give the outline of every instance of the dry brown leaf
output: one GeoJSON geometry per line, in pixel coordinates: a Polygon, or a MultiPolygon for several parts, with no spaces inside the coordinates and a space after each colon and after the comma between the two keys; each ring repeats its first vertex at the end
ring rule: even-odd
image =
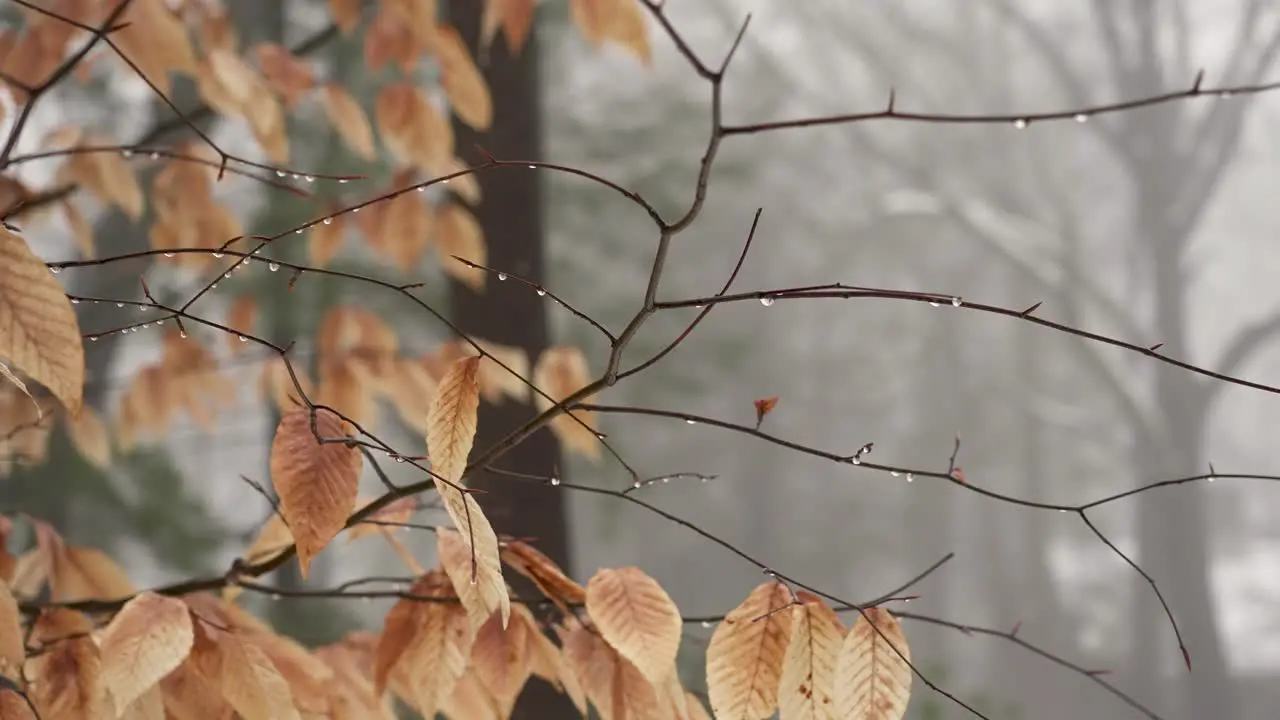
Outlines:
{"type": "Polygon", "coordinates": [[[56,543],[49,578],[51,596],[55,602],[70,602],[82,600],[112,600],[132,595],[136,590],[125,572],[110,556],[94,548],[65,545],[60,540],[56,543]]]}
{"type": "Polygon", "coordinates": [[[797,594],[800,604],[792,608],[792,631],[783,661],[778,690],[780,720],[832,720],[836,718],[833,691],[835,669],[845,630],[837,614],[819,598],[808,593],[802,592],[797,594]]]}
{"type": "Polygon", "coordinates": [[[500,610],[504,628],[510,615],[509,595],[502,574],[496,533],[471,494],[460,491],[459,487],[474,440],[479,400],[477,377],[479,358],[464,358],[454,362],[442,379],[428,415],[426,439],[434,473],[435,486],[459,532],[458,537],[465,547],[466,563],[450,562],[459,556],[455,547],[446,542],[447,532],[437,532],[442,561],[472,618],[472,627],[477,628],[493,610],[500,610]],[[481,602],[467,605],[468,587],[475,591],[481,602]]]}
{"type": "Polygon", "coordinates": [[[342,86],[336,83],[331,83],[324,86],[324,104],[328,118],[347,146],[363,159],[372,161],[376,156],[372,128],[364,111],[352,95],[342,86]]]}
{"type": "Polygon", "coordinates": [[[241,295],[233,301],[227,311],[225,325],[235,332],[225,334],[231,355],[237,355],[246,345],[245,338],[253,334],[255,321],[258,310],[255,300],[249,295],[241,295]]]}
{"type": "MultiPolygon", "coordinates": [[[[556,402],[560,402],[590,383],[591,379],[586,359],[579,349],[567,346],[558,346],[545,349],[533,368],[533,385],[556,402]]],[[[599,460],[601,453],[595,414],[585,410],[575,410],[570,413],[562,413],[551,422],[552,429],[566,447],[592,460],[599,460]]],[[[541,394],[534,394],[540,411],[546,411],[554,404],[541,394]]],[[[579,398],[579,402],[590,402],[591,397],[579,398]]]]}
{"type": "Polygon", "coordinates": [[[654,686],[661,686],[674,671],[683,626],[679,610],[660,585],[638,568],[630,567],[600,569],[587,584],[586,609],[603,638],[623,657],[631,661],[654,686]]]}
{"type": "Polygon", "coordinates": [[[0,675],[7,677],[19,677],[25,658],[24,632],[22,626],[22,617],[17,603],[7,582],[0,582],[0,675]]]}
{"type": "Polygon", "coordinates": [[[390,151],[399,159],[412,164],[427,174],[438,175],[453,157],[455,139],[452,126],[446,117],[423,92],[411,83],[403,82],[386,85],[378,94],[375,101],[375,116],[380,135],[390,151]]]}
{"type": "Polygon", "coordinates": [[[498,30],[502,30],[508,47],[513,55],[519,55],[532,29],[535,11],[535,0],[485,0],[484,11],[482,19],[481,44],[482,48],[488,48],[498,30]]]}
{"type": "Polygon", "coordinates": [[[588,628],[576,624],[570,631],[561,631],[566,661],[577,676],[588,697],[603,720],[670,720],[673,716],[669,706],[663,703],[659,692],[641,672],[599,635],[588,628]]]}
{"type": "Polygon", "coordinates": [[[283,357],[275,356],[265,361],[259,383],[259,391],[271,399],[277,409],[282,415],[290,410],[303,405],[302,396],[312,397],[315,393],[313,383],[300,369],[294,368],[294,375],[290,375],[290,368],[283,357]],[[300,395],[294,381],[295,374],[302,391],[300,395]]]}
{"type": "Polygon", "coordinates": [[[188,657],[194,638],[190,613],[186,604],[180,599],[161,596],[150,592],[143,592],[130,599],[107,625],[99,643],[102,660],[102,681],[107,688],[118,716],[131,704],[156,685],[188,657]]]}
{"type": "Polygon", "coordinates": [[[283,415],[272,444],[270,459],[272,482],[280,498],[280,509],[295,539],[302,576],[306,578],[312,560],[343,528],[356,503],[362,457],[357,449],[342,442],[321,442],[317,437],[328,440],[347,435],[346,423],[329,410],[317,409],[314,415],[314,432],[312,410],[300,406],[283,415]]]}
{"type": "Polygon", "coordinates": [[[286,109],[293,109],[301,98],[316,85],[315,71],[308,62],[294,55],[284,46],[274,43],[262,43],[255,48],[259,66],[268,85],[282,96],[286,109]]]}
{"type": "MultiPolygon", "coordinates": [[[[472,629],[476,630],[496,611],[501,612],[505,622],[510,612],[509,595],[495,560],[492,565],[479,547],[473,555],[464,533],[441,528],[437,530],[437,541],[439,561],[447,573],[468,615],[472,629]]],[[[480,516],[483,523],[483,529],[476,523],[478,532],[485,528],[492,532],[487,520],[480,516]]]]}
{"type": "Polygon", "coordinates": [[[489,693],[472,669],[468,669],[455,685],[454,691],[442,709],[443,714],[450,720],[504,720],[497,707],[496,701],[489,693]]]}
{"type": "Polygon", "coordinates": [[[900,720],[906,714],[913,677],[910,665],[910,654],[906,639],[898,622],[886,609],[868,607],[853,624],[841,647],[834,674],[835,716],[843,718],[857,718],[861,720],[900,720]]]}
{"type": "Polygon", "coordinates": [[[347,223],[347,215],[339,215],[334,217],[332,222],[324,223],[314,226],[308,230],[308,254],[311,264],[317,267],[326,267],[340,251],[346,235],[347,223]]]}
{"type": "Polygon", "coordinates": [[[591,46],[599,46],[606,38],[610,26],[621,9],[622,4],[633,0],[570,0],[569,5],[571,20],[591,46]]]}
{"type": "Polygon", "coordinates": [[[289,684],[267,654],[248,636],[241,632],[219,630],[200,618],[195,624],[195,639],[189,661],[198,674],[207,682],[220,688],[224,699],[246,720],[302,720],[294,703],[289,684]]]}
{"type": "MultiPolygon", "coordinates": [[[[458,176],[446,181],[453,193],[473,207],[480,205],[482,194],[481,189],[474,173],[458,176]]],[[[440,175],[450,175],[461,172],[469,167],[459,158],[453,157],[440,169],[440,175]]]]}
{"type": "Polygon", "coordinates": [[[369,370],[358,357],[349,356],[339,360],[321,362],[317,401],[321,404],[328,406],[354,422],[364,425],[374,420],[377,408],[375,402],[373,378],[369,370]]]}
{"type": "Polygon", "coordinates": [[[472,635],[465,610],[456,602],[447,602],[456,596],[447,576],[441,570],[432,570],[421,577],[409,591],[412,595],[443,600],[425,601],[401,598],[388,613],[374,655],[374,689],[380,695],[389,683],[398,695],[425,717],[433,717],[452,693],[455,685],[465,670],[472,643],[472,635]]]}
{"type": "Polygon", "coordinates": [[[493,112],[492,98],[487,82],[472,58],[465,41],[454,27],[444,25],[436,27],[435,40],[436,56],[441,68],[441,84],[447,95],[454,114],[464,123],[475,130],[483,132],[489,130],[492,124],[493,112]]]}
{"type": "Polygon", "coordinates": [[[62,201],[60,205],[63,211],[63,215],[77,247],[83,259],[94,259],[96,255],[92,225],[69,198],[62,201]]]}
{"type": "Polygon", "coordinates": [[[639,2],[632,0],[616,0],[616,9],[605,29],[605,39],[633,53],[646,67],[652,63],[652,52],[649,42],[645,14],[639,2]]]}
{"type": "Polygon", "coordinates": [[[330,667],[334,674],[334,682],[329,689],[329,699],[334,720],[396,720],[396,715],[389,699],[380,698],[367,674],[365,655],[345,640],[318,648],[315,652],[316,657],[330,667]]]}
{"type": "Polygon", "coordinates": [[[582,605],[586,600],[586,589],[567,576],[553,560],[531,545],[518,540],[510,540],[503,543],[501,550],[501,559],[509,566],[532,581],[541,593],[557,605],[566,616],[571,614],[571,608],[582,605]]]}
{"type": "Polygon", "coordinates": [[[112,452],[111,442],[106,424],[92,407],[84,405],[78,417],[66,417],[65,422],[68,435],[72,443],[84,459],[100,469],[105,469],[111,466],[112,452]]]}
{"type": "Polygon", "coordinates": [[[54,609],[43,613],[36,621],[33,639],[36,644],[48,644],[46,651],[30,659],[27,665],[27,676],[31,682],[30,696],[43,718],[97,718],[110,714],[110,702],[100,677],[102,666],[98,648],[89,635],[92,627],[86,616],[72,610],[54,609]]]}
{"type": "Polygon", "coordinates": [[[363,4],[363,0],[330,0],[330,13],[335,23],[343,34],[349,34],[357,28],[360,22],[363,4]]]}
{"type": "Polygon", "coordinates": [[[535,631],[529,634],[530,669],[533,674],[545,680],[570,698],[581,715],[587,718],[588,714],[587,698],[577,676],[570,667],[561,649],[543,632],[535,627],[535,631]]]}
{"type": "Polygon", "coordinates": [[[505,397],[509,397],[521,403],[527,402],[530,390],[527,380],[530,375],[529,358],[523,348],[500,344],[473,337],[470,342],[455,340],[444,342],[437,348],[433,362],[449,364],[460,358],[478,356],[483,352],[477,379],[480,389],[481,397],[484,401],[496,404],[502,402],[505,397]]]}
{"type": "Polygon", "coordinates": [[[242,556],[245,563],[250,564],[261,564],[274,557],[294,544],[293,536],[282,516],[277,513],[273,513],[260,530],[252,543],[242,556]]]}
{"type": "Polygon", "coordinates": [[[471,649],[470,664],[479,680],[495,701],[501,716],[508,717],[514,708],[516,700],[531,675],[530,634],[540,632],[524,606],[516,606],[513,610],[511,619],[506,628],[502,628],[502,618],[494,613],[478,630],[471,649]]]}
{"type": "Polygon", "coordinates": [[[371,240],[370,244],[404,273],[408,274],[417,269],[423,252],[429,243],[432,231],[433,218],[428,207],[421,201],[418,192],[401,194],[387,201],[380,235],[376,241],[371,240]]]}
{"type": "MultiPolygon", "coordinates": [[[[411,496],[406,496],[395,500],[366,517],[347,530],[348,542],[372,535],[389,533],[403,528],[385,525],[381,523],[394,523],[398,524],[408,522],[418,507],[417,500],[411,496]]],[[[357,502],[357,511],[364,508],[378,498],[370,498],[357,502]]]]}
{"type": "Polygon", "coordinates": [[[710,703],[716,717],[737,720],[764,720],[772,716],[777,706],[778,685],[791,631],[791,593],[783,583],[772,581],[759,585],[717,626],[706,651],[706,677],[710,703]]]}
{"type": "Polygon", "coordinates": [[[156,88],[162,95],[171,96],[170,72],[194,73],[196,64],[195,55],[184,23],[167,5],[165,0],[134,0],[118,20],[127,26],[112,33],[111,38],[123,56],[127,57],[156,88]]]}
{"type": "Polygon", "coordinates": [[[377,73],[390,63],[396,64],[406,74],[411,73],[424,49],[420,43],[411,26],[405,23],[403,15],[397,8],[398,3],[394,0],[384,0],[378,4],[378,10],[365,30],[364,41],[364,54],[365,64],[370,72],[377,73]]]}
{"type": "Polygon", "coordinates": [[[487,275],[485,270],[460,262],[457,257],[481,265],[487,264],[487,247],[482,228],[473,214],[461,205],[450,203],[439,208],[435,220],[438,238],[436,245],[444,271],[475,292],[483,291],[487,275]]]}
{"type": "Polygon", "coordinates": [[[0,229],[0,358],[6,358],[13,367],[45,386],[74,415],[79,413],[82,403],[85,370],[83,345],[77,319],[66,293],[42,261],[28,247],[23,239],[8,231],[0,229]]]}

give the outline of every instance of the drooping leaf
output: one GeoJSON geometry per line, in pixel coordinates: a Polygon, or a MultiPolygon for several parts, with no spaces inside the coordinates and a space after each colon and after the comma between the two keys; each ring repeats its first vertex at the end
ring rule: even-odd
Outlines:
{"type": "Polygon", "coordinates": [[[358,450],[342,442],[321,442],[321,439],[337,439],[346,435],[346,424],[334,413],[321,409],[315,410],[313,431],[311,409],[298,406],[283,415],[272,444],[270,460],[272,481],[280,498],[280,509],[296,541],[302,576],[306,577],[312,558],[342,530],[356,503],[362,458],[358,450]]]}
{"type": "Polygon", "coordinates": [[[484,289],[487,271],[461,262],[457,257],[481,265],[487,264],[487,249],[482,228],[472,213],[460,205],[451,203],[441,207],[437,213],[435,221],[438,239],[436,245],[442,266],[446,273],[476,292],[480,292],[484,289]]]}
{"type": "Polygon", "coordinates": [[[100,640],[102,663],[102,678],[118,715],[183,662],[190,652],[194,638],[190,612],[182,600],[145,592],[130,599],[108,624],[100,640]]]}
{"type": "Polygon", "coordinates": [[[681,615],[675,604],[659,584],[637,567],[624,567],[615,569],[600,569],[587,584],[586,606],[587,611],[604,639],[656,686],[660,687],[674,671],[682,633],[681,615]]]}
{"type": "Polygon", "coordinates": [[[98,648],[89,635],[92,627],[86,616],[72,610],[55,609],[43,612],[37,620],[32,639],[35,643],[49,645],[44,652],[32,658],[28,664],[28,677],[32,684],[30,695],[42,718],[97,718],[110,713],[110,702],[101,679],[102,662],[98,648]]]}
{"type": "Polygon", "coordinates": [[[438,600],[426,601],[402,598],[388,612],[374,653],[373,678],[375,691],[381,694],[388,685],[404,700],[425,717],[432,717],[448,698],[465,670],[472,642],[472,635],[465,610],[456,602],[446,601],[456,596],[447,576],[441,570],[431,570],[416,581],[409,592],[415,596],[438,600]]]}
{"type": "Polygon", "coordinates": [[[82,405],[85,369],[83,344],[76,316],[64,291],[45,265],[28,247],[23,238],[0,228],[0,358],[7,358],[15,368],[46,387],[73,415],[79,412],[82,405]]]}
{"type": "Polygon", "coordinates": [[[373,160],[376,155],[374,145],[372,128],[364,111],[359,104],[344,87],[334,82],[324,86],[324,104],[327,115],[331,123],[348,147],[365,160],[373,160]]]}
{"type": "Polygon", "coordinates": [[[78,417],[67,417],[65,421],[69,439],[84,459],[100,469],[106,469],[111,465],[112,455],[112,446],[106,425],[96,411],[91,406],[83,406],[78,417]]]}
{"type": "Polygon", "coordinates": [[[909,665],[910,651],[900,625],[887,609],[867,608],[852,626],[841,647],[834,674],[834,698],[837,717],[861,720],[899,720],[906,715],[913,676],[909,665]]]}
{"type": "MultiPolygon", "coordinates": [[[[428,415],[426,439],[434,473],[435,486],[458,530],[458,535],[467,551],[468,561],[465,568],[450,564],[444,557],[447,550],[456,558],[455,548],[446,544],[446,533],[438,533],[443,563],[460,595],[466,600],[462,586],[474,584],[487,611],[500,610],[504,628],[510,615],[509,595],[502,576],[497,535],[472,495],[458,490],[474,440],[479,402],[479,389],[476,377],[479,366],[479,357],[456,360],[442,379],[428,415]]],[[[474,628],[487,619],[489,613],[468,605],[474,628]]]]}
{"type": "Polygon", "coordinates": [[[478,630],[471,650],[470,663],[481,683],[495,700],[501,716],[508,717],[515,706],[516,700],[531,674],[530,642],[529,634],[539,632],[524,606],[515,606],[512,611],[512,618],[504,629],[500,615],[494,612],[478,630]]]}
{"type": "MultiPolygon", "coordinates": [[[[535,397],[539,409],[545,411],[554,405],[551,401],[560,402],[587,385],[591,380],[586,358],[578,348],[567,346],[558,346],[545,349],[533,369],[533,384],[552,400],[538,393],[535,397]]],[[[599,439],[596,434],[596,415],[590,411],[578,409],[558,416],[551,423],[552,429],[566,447],[592,460],[599,460],[601,452],[599,439]]],[[[588,403],[591,398],[587,397],[579,400],[588,403]]]]}
{"type": "Polygon", "coordinates": [[[467,48],[466,43],[455,28],[443,24],[435,29],[435,52],[441,67],[441,82],[455,115],[471,128],[482,132],[491,128],[493,116],[492,100],[488,85],[467,48]]]}
{"type": "MultiPolygon", "coordinates": [[[[505,617],[509,617],[509,596],[499,568],[490,564],[489,557],[478,549],[473,553],[462,532],[440,529],[436,532],[439,558],[466,610],[473,630],[478,630],[496,610],[505,617]]],[[[488,527],[487,519],[483,526],[488,527]]]]}
{"type": "Polygon", "coordinates": [[[21,626],[22,617],[19,608],[7,582],[0,581],[0,675],[11,677],[19,676],[25,656],[24,632],[21,626]]]}

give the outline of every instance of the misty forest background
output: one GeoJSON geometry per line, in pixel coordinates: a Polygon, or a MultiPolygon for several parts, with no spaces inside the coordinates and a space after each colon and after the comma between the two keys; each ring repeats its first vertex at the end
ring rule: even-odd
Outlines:
{"type": "MultiPolygon", "coordinates": [[[[1280,384],[1278,203],[1280,97],[1264,94],[1176,102],[1112,115],[1018,126],[870,122],[735,138],[724,146],[704,214],[675,244],[662,287],[666,299],[711,295],[724,282],[758,205],[764,210],[755,246],[736,288],[752,290],[835,282],[935,292],[1017,309],[1044,300],[1038,315],[1134,342],[1199,365],[1264,383],[1280,384]]],[[[1280,703],[1280,489],[1258,480],[1194,483],[1108,505],[1092,519],[1161,585],[1184,632],[1196,669],[1189,676],[1151,588],[1073,516],[1000,504],[940,482],[901,478],[804,456],[754,439],[673,419],[606,415],[602,430],[647,473],[708,472],[719,479],[644,488],[645,499],[701,526],[792,576],[844,597],[873,598],[953,550],[957,559],[919,586],[910,610],[1007,630],[1085,667],[1111,670],[1108,679],[1169,719],[1262,720],[1280,703]]],[[[1155,480],[1205,472],[1280,473],[1274,438],[1280,400],[1007,318],[921,303],[826,301],[726,304],[664,362],[598,399],[753,423],[752,399],[780,396],[766,428],[777,436],[844,453],[874,440],[877,462],[944,468],[957,432],[963,440],[960,462],[970,483],[1030,499],[1075,504],[1155,480]]],[[[748,11],[754,18],[724,90],[729,123],[879,109],[894,88],[899,109],[951,113],[1028,113],[1080,107],[1189,87],[1200,67],[1214,87],[1280,78],[1280,7],[1263,0],[1023,0],[808,2],[773,0],[670,0],[667,14],[703,58],[720,58],[748,11]]],[[[208,430],[187,422],[159,442],[119,454],[106,474],[80,460],[60,434],[45,465],[19,469],[0,485],[0,506],[49,519],[73,542],[109,549],[143,586],[223,569],[246,545],[271,510],[237,475],[264,479],[275,416],[254,394],[265,353],[250,349],[222,363],[244,396],[208,430]]],[[[544,159],[610,177],[671,214],[686,206],[708,129],[707,89],[661,32],[651,32],[652,66],[614,47],[590,48],[570,24],[566,2],[545,2],[537,15],[537,86],[523,117],[504,117],[501,85],[493,84],[500,122],[540,130],[544,159]]],[[[505,196],[485,194],[489,242],[534,248],[544,240],[545,284],[611,327],[627,321],[642,296],[653,249],[652,226],[636,207],[596,185],[560,174],[502,170],[533,176],[541,228],[509,222],[497,238],[505,196]]],[[[662,583],[686,615],[723,614],[762,580],[758,569],[657,518],[610,500],[563,492],[574,576],[585,579],[598,567],[636,563],[662,583]]],[[[906,622],[914,662],[996,719],[1127,718],[1140,716],[1092,684],[1007,642],[906,622]]],[[[428,317],[343,284],[305,283],[289,294],[279,275],[250,271],[219,287],[212,299],[254,292],[275,338],[309,334],[330,303],[361,303],[395,323],[405,344],[426,351],[449,338],[428,317]]],[[[172,117],[140,80],[119,76],[41,101],[27,141],[62,123],[109,124],[122,138],[172,117]]],[[[318,644],[356,627],[377,627],[389,604],[249,598],[281,631],[318,644]]],[[[87,401],[107,414],[133,371],[159,356],[158,335],[140,332],[88,344],[87,401]]],[[[230,2],[242,41],[294,44],[330,23],[324,1],[230,2]]],[[[370,171],[354,162],[319,112],[291,117],[292,166],[330,173],[370,171]]],[[[309,221],[309,205],[257,185],[237,184],[226,197],[251,232],[309,221]]],[[[324,586],[355,576],[404,573],[393,552],[371,543],[323,553],[309,582],[324,586]]],[[[364,69],[360,36],[335,36],[310,55],[367,103],[380,81],[364,69]]],[[[82,295],[126,298],[137,292],[137,265],[67,272],[67,286],[82,295]]],[[[522,304],[546,307],[550,342],[581,346],[597,364],[605,348],[587,325],[529,291],[522,304]]],[[[145,226],[104,211],[94,227],[103,255],[146,245],[145,226]]],[[[658,350],[692,318],[684,311],[658,314],[632,346],[636,359],[658,350]]],[[[622,488],[629,479],[615,464],[559,460],[573,482],[622,488]]],[[[711,630],[691,626],[683,656],[689,688],[701,689],[701,649],[711,630]]],[[[960,718],[961,712],[918,685],[912,718],[960,718]]],[[[78,307],[86,333],[121,325],[132,309],[78,307]]],[[[239,122],[210,128],[228,152],[257,153],[239,122]]],[[[450,290],[435,264],[423,270],[429,301],[449,306],[450,290]]],[[[49,260],[75,256],[69,228],[35,249],[49,260]]],[[[24,182],[47,186],[55,166],[33,163],[21,169],[24,182]]],[[[338,264],[369,275],[383,271],[356,253],[338,264]]],[[[433,536],[405,534],[421,559],[432,556],[433,536]]],[[[278,584],[300,583],[293,570],[280,570],[278,584]]],[[[195,103],[192,90],[179,84],[178,101],[195,103]]]]}

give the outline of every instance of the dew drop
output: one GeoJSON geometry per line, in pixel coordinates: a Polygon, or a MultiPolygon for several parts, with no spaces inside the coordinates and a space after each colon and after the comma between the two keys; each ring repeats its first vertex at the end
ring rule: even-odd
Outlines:
{"type": "Polygon", "coordinates": [[[304,180],[309,183],[311,183],[315,182],[315,177],[309,176],[304,176],[304,180]]]}
{"type": "Polygon", "coordinates": [[[326,225],[331,225],[333,221],[333,217],[326,217],[322,222],[326,225]]]}
{"type": "Polygon", "coordinates": [[[60,273],[62,268],[55,266],[49,268],[51,273],[56,275],[60,273]]]}
{"type": "Polygon", "coordinates": [[[700,626],[704,628],[709,628],[713,627],[713,623],[712,623],[708,621],[701,621],[700,626]]]}
{"type": "Polygon", "coordinates": [[[95,336],[89,336],[89,340],[93,342],[95,342],[98,340],[98,336],[94,335],[95,336]]]}
{"type": "Polygon", "coordinates": [[[128,150],[126,149],[121,152],[122,157],[126,159],[132,158],[134,154],[132,150],[128,150]]]}
{"type": "Polygon", "coordinates": [[[632,488],[637,489],[641,488],[642,487],[642,483],[640,481],[636,481],[632,483],[632,488]]]}
{"type": "Polygon", "coordinates": [[[426,191],[426,186],[421,186],[417,188],[417,192],[421,193],[426,191]]]}
{"type": "Polygon", "coordinates": [[[671,478],[669,477],[664,477],[661,479],[662,483],[669,483],[671,478]]]}
{"type": "Polygon", "coordinates": [[[340,184],[346,184],[350,181],[348,180],[350,179],[342,178],[338,180],[339,185],[340,184]]]}
{"type": "Polygon", "coordinates": [[[217,283],[213,283],[209,286],[210,290],[212,290],[217,288],[217,283]]]}
{"type": "Polygon", "coordinates": [[[908,483],[912,482],[914,481],[914,477],[913,473],[908,472],[910,473],[907,473],[905,478],[908,483]]]}
{"type": "Polygon", "coordinates": [[[222,252],[216,251],[212,253],[212,255],[215,259],[219,259],[223,257],[224,253],[222,252]]]}
{"type": "Polygon", "coordinates": [[[697,424],[697,420],[693,419],[686,419],[686,423],[689,425],[695,425],[697,424]]]}
{"type": "Polygon", "coordinates": [[[278,601],[281,600],[282,596],[280,594],[274,593],[270,595],[270,599],[274,601],[278,601]]]}
{"type": "Polygon", "coordinates": [[[853,465],[860,465],[861,461],[860,457],[856,456],[853,456],[850,461],[853,465]]]}
{"type": "Polygon", "coordinates": [[[1073,118],[1075,122],[1083,124],[1089,120],[1089,115],[1082,113],[1077,113],[1073,118]]]}
{"type": "Polygon", "coordinates": [[[248,341],[248,337],[244,336],[245,335],[240,335],[239,337],[239,341],[243,343],[249,342],[248,341]]]}
{"type": "Polygon", "coordinates": [[[891,476],[896,477],[897,477],[901,474],[897,471],[890,471],[891,476]]]}
{"type": "Polygon", "coordinates": [[[1027,128],[1029,124],[1027,120],[1022,118],[1017,118],[1013,123],[1015,129],[1021,130],[1027,128]]]}
{"type": "Polygon", "coordinates": [[[1207,482],[1211,483],[1215,482],[1216,478],[1212,476],[1211,476],[1207,478],[1207,482]]]}
{"type": "Polygon", "coordinates": [[[530,170],[531,169],[536,169],[537,167],[536,165],[532,165],[532,164],[528,166],[530,170]]]}
{"type": "Polygon", "coordinates": [[[286,172],[281,170],[277,170],[276,173],[277,177],[283,178],[286,177],[287,173],[286,172]]]}
{"type": "Polygon", "coordinates": [[[775,300],[773,297],[766,296],[760,298],[760,304],[767,307],[774,304],[775,300]]]}
{"type": "Polygon", "coordinates": [[[470,582],[469,580],[470,585],[476,585],[478,580],[477,575],[473,573],[470,577],[470,582]]]}
{"type": "Polygon", "coordinates": [[[179,335],[181,339],[185,339],[189,336],[188,335],[185,331],[180,331],[179,335]]]}
{"type": "Polygon", "coordinates": [[[951,303],[953,307],[960,307],[962,304],[962,299],[959,297],[952,297],[951,303]]]}
{"type": "Polygon", "coordinates": [[[506,281],[508,277],[505,273],[498,273],[496,278],[500,281],[506,281]]]}
{"type": "Polygon", "coordinates": [[[151,160],[156,160],[160,157],[158,152],[152,152],[149,156],[151,160]]]}
{"type": "Polygon", "coordinates": [[[80,304],[81,301],[78,299],[72,298],[71,301],[72,304],[80,304]]]}
{"type": "Polygon", "coordinates": [[[280,268],[279,263],[275,262],[269,262],[268,267],[269,271],[273,272],[277,272],[280,268]]]}
{"type": "Polygon", "coordinates": [[[551,477],[549,483],[553,486],[558,486],[561,484],[561,480],[557,477],[551,477]]]}
{"type": "Polygon", "coordinates": [[[167,258],[172,258],[176,255],[175,254],[171,252],[166,252],[162,255],[167,258]]]}
{"type": "Polygon", "coordinates": [[[536,290],[536,294],[541,297],[546,295],[546,291],[545,290],[541,288],[537,288],[536,290]]]}
{"type": "Polygon", "coordinates": [[[119,308],[123,308],[125,305],[125,303],[121,302],[117,302],[116,305],[119,308]]]}
{"type": "Polygon", "coordinates": [[[362,208],[357,207],[352,209],[352,213],[359,213],[361,209],[362,208]]]}

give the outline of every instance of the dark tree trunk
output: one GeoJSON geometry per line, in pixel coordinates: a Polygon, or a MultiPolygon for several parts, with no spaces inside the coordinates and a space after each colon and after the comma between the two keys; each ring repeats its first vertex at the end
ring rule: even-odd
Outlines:
{"type": "MultiPolygon", "coordinates": [[[[482,69],[493,95],[493,128],[480,134],[454,119],[458,150],[464,161],[472,164],[484,161],[477,144],[498,159],[540,160],[541,156],[538,49],[536,28],[518,56],[513,57],[501,37],[497,38],[482,69]]],[[[483,172],[477,177],[484,195],[476,214],[486,237],[489,265],[536,282],[544,281],[542,199],[540,172],[513,168],[483,172]]],[[[492,282],[492,277],[481,294],[452,283],[453,320],[471,337],[523,348],[534,363],[549,341],[544,304],[523,284],[492,282]]],[[[488,473],[479,473],[469,484],[488,492],[478,498],[498,532],[520,537],[533,537],[538,548],[566,568],[570,559],[563,494],[550,488],[488,473]]],[[[500,464],[502,468],[542,475],[559,473],[559,449],[553,436],[544,429],[504,456],[500,464]]],[[[535,414],[535,407],[508,400],[499,405],[481,404],[476,451],[489,446],[535,414]]],[[[539,680],[528,686],[511,717],[517,720],[576,716],[571,703],[539,680]]],[[[476,58],[482,4],[474,0],[452,0],[447,5],[447,19],[464,37],[476,58]]]]}

